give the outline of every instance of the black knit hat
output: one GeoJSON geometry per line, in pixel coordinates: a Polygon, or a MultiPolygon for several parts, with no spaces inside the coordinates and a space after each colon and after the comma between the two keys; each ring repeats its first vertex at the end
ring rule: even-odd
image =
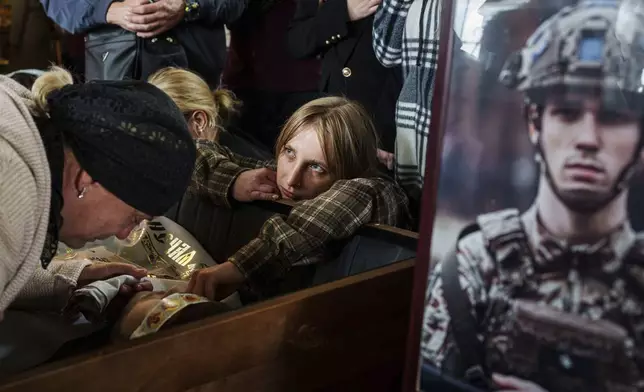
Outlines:
{"type": "Polygon", "coordinates": [[[48,95],[49,114],[53,125],[63,133],[65,142],[72,150],[81,167],[96,181],[124,202],[143,213],[153,216],[162,215],[181,198],[190,181],[196,158],[196,150],[186,122],[178,107],[164,92],[148,83],[139,81],[99,81],[65,87],[48,95]]]}

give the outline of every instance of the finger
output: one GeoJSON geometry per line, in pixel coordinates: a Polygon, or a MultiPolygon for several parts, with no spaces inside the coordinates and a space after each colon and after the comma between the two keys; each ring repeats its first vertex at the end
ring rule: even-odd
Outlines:
{"type": "Polygon", "coordinates": [[[125,20],[131,24],[136,25],[145,25],[158,24],[164,19],[162,14],[160,13],[149,14],[141,15],[129,13],[125,15],[125,20]]]}
{"type": "Polygon", "coordinates": [[[151,34],[162,27],[164,22],[162,21],[158,21],[160,22],[153,22],[149,24],[128,24],[128,29],[131,31],[141,34],[151,34]]]}
{"type": "Polygon", "coordinates": [[[509,388],[510,390],[525,389],[529,388],[532,384],[512,376],[507,376],[499,374],[493,374],[493,380],[499,387],[504,388],[509,388]]]}
{"type": "Polygon", "coordinates": [[[279,195],[271,193],[266,193],[258,191],[251,191],[250,193],[251,199],[256,200],[275,200],[279,199],[279,195]]]}
{"type": "Polygon", "coordinates": [[[205,276],[201,275],[198,280],[193,291],[194,294],[201,296],[206,296],[206,288],[207,280],[208,280],[205,276]]]}
{"type": "Polygon", "coordinates": [[[212,280],[205,282],[205,297],[212,301],[216,300],[215,299],[216,286],[216,282],[212,280]]]}
{"type": "Polygon", "coordinates": [[[125,263],[106,263],[106,269],[102,277],[98,277],[101,279],[105,279],[106,277],[124,275],[130,275],[136,278],[141,278],[147,276],[147,270],[143,268],[131,264],[125,263]]]}
{"type": "Polygon", "coordinates": [[[196,271],[192,273],[190,280],[186,289],[186,292],[190,293],[194,293],[194,289],[196,285],[197,281],[197,276],[199,273],[199,271],[196,271]]]}
{"type": "Polygon", "coordinates": [[[174,286],[165,292],[166,296],[166,297],[172,294],[179,293],[188,292],[187,288],[184,290],[182,290],[182,287],[178,286],[174,286]]]}
{"type": "Polygon", "coordinates": [[[148,281],[141,281],[135,286],[135,290],[138,292],[143,291],[151,291],[153,290],[153,286],[152,282],[148,281]]]}
{"type": "Polygon", "coordinates": [[[159,35],[165,32],[171,28],[166,24],[162,24],[161,27],[160,27],[153,31],[149,32],[140,32],[136,35],[142,38],[151,38],[159,35]]]}
{"type": "Polygon", "coordinates": [[[267,169],[265,176],[265,178],[271,182],[271,183],[276,184],[276,172],[270,169],[267,169]]]}
{"type": "Polygon", "coordinates": [[[137,6],[130,8],[130,13],[139,15],[152,14],[156,13],[164,9],[163,4],[159,2],[153,3],[146,2],[146,4],[137,6]]]}
{"type": "Polygon", "coordinates": [[[132,293],[132,288],[128,285],[122,285],[119,289],[119,293],[123,295],[128,295],[132,293]]]}
{"type": "Polygon", "coordinates": [[[370,7],[367,12],[367,16],[369,16],[373,14],[378,10],[379,6],[379,4],[377,4],[370,7]]]}
{"type": "Polygon", "coordinates": [[[257,187],[257,191],[264,193],[271,194],[278,194],[277,189],[275,186],[268,184],[261,184],[257,187]]]}

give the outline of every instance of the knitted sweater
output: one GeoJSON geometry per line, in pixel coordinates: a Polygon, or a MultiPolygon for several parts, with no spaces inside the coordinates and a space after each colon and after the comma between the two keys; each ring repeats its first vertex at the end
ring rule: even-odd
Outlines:
{"type": "Polygon", "coordinates": [[[51,175],[44,146],[37,128],[31,114],[34,106],[33,98],[29,91],[9,78],[0,75],[0,315],[14,300],[20,294],[18,305],[28,306],[39,301],[39,307],[62,307],[82,270],[89,263],[85,261],[67,263],[53,262],[49,270],[43,270],[40,261],[48,225],[51,193],[51,175]]]}

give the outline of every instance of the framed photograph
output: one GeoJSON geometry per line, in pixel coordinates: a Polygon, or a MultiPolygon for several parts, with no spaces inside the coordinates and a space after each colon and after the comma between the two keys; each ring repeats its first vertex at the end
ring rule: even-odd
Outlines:
{"type": "Polygon", "coordinates": [[[442,147],[433,167],[428,159],[425,191],[406,366],[405,390],[428,391],[526,390],[535,391],[639,391],[644,389],[644,306],[644,223],[640,200],[644,197],[643,145],[644,105],[644,2],[634,0],[442,0],[439,64],[435,82],[430,133],[442,147]]]}

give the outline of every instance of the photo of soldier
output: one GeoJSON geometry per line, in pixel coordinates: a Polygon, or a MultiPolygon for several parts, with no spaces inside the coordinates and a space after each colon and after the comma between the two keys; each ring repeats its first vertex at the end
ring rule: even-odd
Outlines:
{"type": "MultiPolygon", "coordinates": [[[[427,381],[445,376],[466,383],[452,390],[469,390],[470,385],[483,390],[560,391],[644,391],[644,241],[641,208],[644,114],[644,4],[636,0],[584,0],[516,3],[502,10],[502,1],[492,1],[472,13],[493,9],[493,15],[483,15],[482,36],[464,64],[458,51],[453,57],[451,82],[478,74],[478,83],[451,83],[444,129],[442,165],[421,340],[421,390],[429,390],[437,385],[427,381]],[[509,138],[502,130],[515,132],[509,138]]],[[[470,1],[454,0],[456,10],[470,1]]]]}

